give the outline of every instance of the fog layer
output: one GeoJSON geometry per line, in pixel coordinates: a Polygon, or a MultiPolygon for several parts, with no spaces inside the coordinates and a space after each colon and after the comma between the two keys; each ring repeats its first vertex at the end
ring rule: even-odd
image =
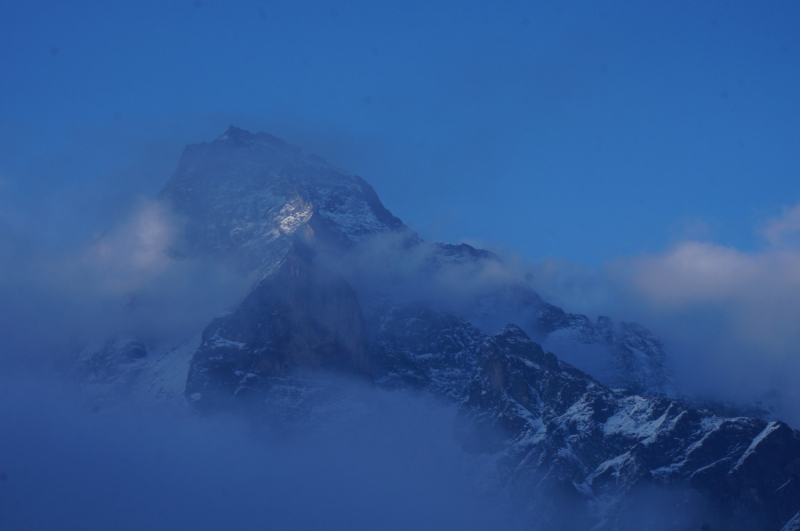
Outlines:
{"type": "Polygon", "coordinates": [[[462,453],[452,437],[453,409],[395,393],[382,393],[353,385],[352,403],[345,414],[296,426],[296,433],[276,435],[265,428],[249,425],[240,418],[200,418],[170,410],[157,413],[118,408],[93,412],[68,398],[63,388],[46,378],[35,379],[3,378],[0,417],[4,435],[0,440],[0,528],[20,530],[126,529],[294,529],[520,529],[513,512],[504,502],[502,492],[494,492],[484,473],[486,460],[462,453]]]}

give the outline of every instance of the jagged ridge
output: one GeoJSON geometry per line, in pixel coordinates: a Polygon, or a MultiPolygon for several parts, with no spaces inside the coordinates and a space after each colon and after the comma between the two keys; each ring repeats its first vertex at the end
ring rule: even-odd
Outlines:
{"type": "MultiPolygon", "coordinates": [[[[464,311],[464,315],[499,316],[510,306],[533,319],[522,325],[547,337],[600,345],[610,350],[617,365],[613,384],[628,390],[613,390],[544,350],[515,325],[488,336],[462,317],[418,305],[396,306],[389,302],[364,314],[356,294],[345,281],[316,261],[316,249],[350,249],[374,234],[399,233],[411,249],[422,241],[384,208],[369,184],[265,133],[251,134],[233,127],[214,142],[187,147],[175,174],[160,195],[186,220],[185,238],[176,254],[222,254],[264,277],[238,308],[208,325],[190,364],[185,395],[201,410],[241,404],[281,404],[284,419],[304,410],[320,388],[312,373],[331,369],[356,374],[386,388],[412,388],[451,400],[462,408],[457,433],[466,450],[493,453],[511,486],[531,504],[540,521],[572,528],[614,529],[646,486],[681,486],[712,505],[686,508],[710,514],[733,529],[778,529],[800,509],[798,433],[784,424],[749,418],[726,418],[658,396],[641,396],[633,391],[666,395],[668,382],[661,343],[645,328],[629,322],[616,327],[605,317],[592,322],[548,304],[525,285],[510,283],[464,311]],[[549,495],[557,491],[573,501],[568,511],[548,509],[549,495]]],[[[498,257],[470,246],[437,244],[429,248],[431,264],[470,264],[498,257]]],[[[138,368],[140,363],[121,362],[119,374],[107,364],[120,357],[107,348],[85,375],[111,374],[122,382],[126,367],[138,368]]]]}

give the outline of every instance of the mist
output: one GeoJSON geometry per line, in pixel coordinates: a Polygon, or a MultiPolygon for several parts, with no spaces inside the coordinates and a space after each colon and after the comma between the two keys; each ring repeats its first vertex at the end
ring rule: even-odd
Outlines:
{"type": "MultiPolygon", "coordinates": [[[[150,344],[179,341],[197,333],[217,314],[239,303],[253,283],[254,278],[219,260],[183,257],[172,252],[172,245],[180,235],[181,223],[165,206],[152,199],[142,198],[110,224],[107,230],[83,245],[55,246],[8,231],[0,245],[0,295],[4,301],[0,308],[0,330],[5,338],[0,354],[2,364],[50,368],[59,357],[122,336],[134,336],[150,344]]],[[[68,224],[64,231],[67,235],[73,228],[68,224]]]]}
{"type": "Polygon", "coordinates": [[[143,411],[124,407],[92,411],[62,386],[46,376],[3,378],[0,417],[4,435],[0,440],[0,528],[24,530],[121,529],[385,529],[439,529],[456,526],[462,529],[524,529],[502,490],[495,490],[484,472],[487,459],[462,453],[452,437],[453,408],[398,393],[381,393],[349,382],[351,399],[360,406],[358,414],[332,416],[294,426],[294,431],[277,433],[247,422],[242,416],[201,418],[177,410],[143,411]]]}

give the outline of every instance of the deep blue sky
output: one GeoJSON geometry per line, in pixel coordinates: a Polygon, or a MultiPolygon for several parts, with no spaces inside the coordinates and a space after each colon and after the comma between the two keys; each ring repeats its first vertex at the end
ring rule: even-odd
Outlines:
{"type": "Polygon", "coordinates": [[[231,123],[281,136],[372,182],[388,208],[427,238],[455,242],[464,239],[498,243],[519,250],[531,260],[551,256],[595,267],[618,256],[660,251],[682,236],[701,237],[747,250],[761,245],[754,226],[800,198],[800,4],[793,1],[628,2],[394,2],[224,2],[217,0],[166,2],[44,2],[8,0],[0,6],[0,230],[30,234],[51,243],[80,242],[92,237],[129,205],[131,195],[154,195],[173,171],[183,144],[214,139],[231,123]]]}

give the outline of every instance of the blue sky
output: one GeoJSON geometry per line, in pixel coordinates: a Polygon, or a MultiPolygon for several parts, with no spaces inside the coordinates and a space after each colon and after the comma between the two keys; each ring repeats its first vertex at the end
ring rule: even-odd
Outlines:
{"type": "Polygon", "coordinates": [[[516,249],[531,260],[550,256],[594,268],[622,256],[656,253],[685,238],[704,239],[748,252],[764,245],[757,226],[800,200],[800,5],[795,2],[465,2],[233,2],[188,0],[179,2],[2,2],[0,14],[0,224],[57,245],[87,241],[130,205],[132,196],[155,194],[173,171],[183,144],[214,139],[231,123],[281,136],[370,181],[389,209],[430,240],[487,242],[516,249]]]}

